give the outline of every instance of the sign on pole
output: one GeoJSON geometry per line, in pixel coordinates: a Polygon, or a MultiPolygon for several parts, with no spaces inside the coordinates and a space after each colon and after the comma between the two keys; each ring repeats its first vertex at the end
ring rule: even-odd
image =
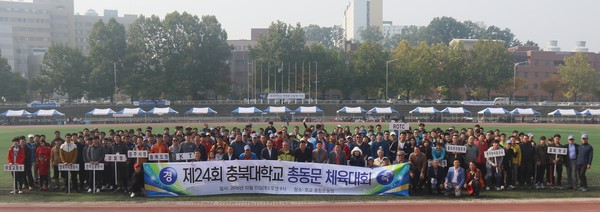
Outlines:
{"type": "Polygon", "coordinates": [[[568,148],[567,150],[567,148],[553,147],[548,147],[547,152],[549,154],[563,155],[567,155],[568,148]]]}
{"type": "Polygon", "coordinates": [[[148,156],[148,151],[143,150],[143,151],[130,150],[129,152],[128,150],[128,154],[127,157],[130,158],[147,158],[148,156]]]}
{"type": "Polygon", "coordinates": [[[106,154],[104,160],[105,158],[105,162],[125,162],[127,159],[128,158],[124,155],[118,154],[106,154]]]}
{"type": "Polygon", "coordinates": [[[85,163],[85,170],[89,170],[93,171],[93,193],[96,193],[96,171],[100,171],[104,170],[104,163],[85,163]]]}
{"type": "Polygon", "coordinates": [[[177,153],[176,156],[176,160],[178,161],[182,161],[186,160],[184,161],[193,160],[194,158],[194,153],[192,152],[188,152],[190,153],[177,153]]]}
{"type": "Polygon", "coordinates": [[[409,123],[390,123],[389,128],[390,131],[402,131],[409,130],[410,126],[409,128],[409,123]]]}
{"type": "Polygon", "coordinates": [[[7,172],[24,172],[24,165],[22,164],[4,164],[4,171],[7,172]]]}
{"type": "Polygon", "coordinates": [[[505,154],[505,153],[504,149],[501,148],[497,150],[489,150],[484,152],[485,159],[486,158],[497,157],[504,156],[505,154]]]}
{"type": "Polygon", "coordinates": [[[74,171],[79,171],[79,164],[66,164],[60,163],[62,164],[58,164],[59,171],[66,171],[68,176],[68,193],[70,193],[71,183],[71,172],[74,171]]]}
{"type": "Polygon", "coordinates": [[[447,146],[446,144],[446,150],[447,152],[458,153],[466,153],[467,148],[465,147],[467,146],[457,145],[452,145],[448,144],[447,146]]]}
{"type": "Polygon", "coordinates": [[[151,161],[169,161],[169,153],[150,153],[148,158],[150,162],[151,161]]]}

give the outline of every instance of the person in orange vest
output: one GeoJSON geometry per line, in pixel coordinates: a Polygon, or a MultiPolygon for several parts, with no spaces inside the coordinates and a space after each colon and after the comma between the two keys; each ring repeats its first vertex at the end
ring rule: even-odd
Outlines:
{"type": "MultiPolygon", "coordinates": [[[[164,143],[164,139],[160,136],[158,136],[157,139],[157,143],[151,148],[150,153],[169,153],[169,147],[165,144],[164,143]]],[[[163,161],[159,161],[157,162],[161,162],[163,161]]]]}

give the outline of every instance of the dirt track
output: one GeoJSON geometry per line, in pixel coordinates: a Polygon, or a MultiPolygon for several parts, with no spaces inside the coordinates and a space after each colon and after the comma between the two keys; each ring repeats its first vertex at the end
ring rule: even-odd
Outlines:
{"type": "Polygon", "coordinates": [[[317,211],[342,211],[346,212],[357,211],[363,212],[370,211],[459,211],[463,212],[508,211],[597,211],[600,206],[600,199],[586,199],[582,200],[570,199],[554,199],[537,201],[517,200],[471,200],[463,198],[459,201],[452,201],[444,200],[433,202],[429,200],[423,201],[414,201],[351,203],[295,202],[175,202],[122,203],[68,203],[0,204],[0,211],[6,212],[11,211],[42,211],[47,212],[58,211],[62,212],[77,211],[122,211],[126,209],[126,211],[170,211],[199,209],[207,211],[238,211],[242,212],[255,211],[267,212],[272,211],[296,211],[300,212],[317,211]]]}

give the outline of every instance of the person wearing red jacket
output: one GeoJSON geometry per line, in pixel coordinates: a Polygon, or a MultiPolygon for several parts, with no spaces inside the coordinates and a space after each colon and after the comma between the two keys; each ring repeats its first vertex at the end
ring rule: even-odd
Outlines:
{"type": "MultiPolygon", "coordinates": [[[[13,145],[9,148],[8,155],[8,163],[9,165],[18,164],[24,164],[25,162],[25,148],[20,146],[19,143],[19,139],[14,137],[12,141],[13,145]]],[[[14,190],[10,192],[12,193],[17,192],[22,195],[22,191],[19,188],[23,186],[24,182],[23,176],[23,172],[14,172],[15,174],[14,178],[15,182],[14,184],[15,186],[14,190]]]]}
{"type": "MultiPolygon", "coordinates": [[[[36,152],[36,159],[39,159],[39,155],[44,155],[44,157],[46,160],[50,160],[51,156],[51,147],[43,140],[39,143],[39,147],[37,147],[36,152]]],[[[37,160],[36,161],[37,163],[37,160]]]]}
{"type": "Polygon", "coordinates": [[[36,166],[38,173],[40,177],[40,191],[48,191],[49,175],[50,162],[48,156],[47,158],[45,154],[38,154],[38,155],[35,166],[36,166]]]}
{"type": "Polygon", "coordinates": [[[487,174],[486,171],[486,164],[487,160],[484,153],[489,149],[489,143],[487,143],[485,138],[484,134],[480,134],[479,138],[476,142],[476,146],[477,146],[479,150],[479,154],[477,158],[477,161],[476,166],[482,173],[484,177],[487,174]]]}

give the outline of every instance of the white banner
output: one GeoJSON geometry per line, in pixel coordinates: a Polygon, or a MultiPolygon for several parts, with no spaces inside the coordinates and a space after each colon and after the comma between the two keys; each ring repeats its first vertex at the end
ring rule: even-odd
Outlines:
{"type": "Polygon", "coordinates": [[[372,168],[325,164],[259,160],[238,160],[234,161],[209,161],[185,163],[144,163],[145,188],[148,196],[186,196],[257,193],[265,194],[320,195],[408,195],[408,188],[410,165],[406,163],[371,169],[372,168]]]}
{"type": "Polygon", "coordinates": [[[446,144],[446,150],[447,152],[458,153],[466,153],[467,148],[465,147],[467,146],[457,145],[452,145],[448,144],[447,146],[446,144]]]}
{"type": "Polygon", "coordinates": [[[497,150],[489,150],[484,152],[484,157],[486,158],[497,157],[504,156],[505,154],[505,153],[504,149],[501,148],[497,150]]]}
{"type": "Polygon", "coordinates": [[[266,99],[276,99],[291,100],[296,99],[300,100],[305,99],[305,93],[268,93],[266,99]]]}
{"type": "Polygon", "coordinates": [[[7,172],[24,172],[24,165],[22,164],[14,164],[10,165],[8,164],[4,164],[4,171],[7,172]]]}
{"type": "Polygon", "coordinates": [[[567,155],[568,148],[567,150],[567,148],[553,147],[548,147],[547,152],[549,154],[563,155],[567,155]]]}
{"type": "Polygon", "coordinates": [[[125,155],[120,154],[105,154],[105,162],[124,162],[128,159],[127,158],[125,155]]]}
{"type": "Polygon", "coordinates": [[[95,170],[97,171],[104,170],[104,164],[102,163],[98,163],[94,164],[90,163],[85,163],[85,170],[89,170],[90,171],[95,170]]]}
{"type": "Polygon", "coordinates": [[[127,157],[130,158],[147,158],[148,156],[148,151],[138,151],[130,150],[129,152],[128,150],[128,154],[127,157]]]}
{"type": "Polygon", "coordinates": [[[79,164],[65,164],[61,163],[57,165],[59,166],[58,167],[59,171],[79,171],[79,164]]]}

